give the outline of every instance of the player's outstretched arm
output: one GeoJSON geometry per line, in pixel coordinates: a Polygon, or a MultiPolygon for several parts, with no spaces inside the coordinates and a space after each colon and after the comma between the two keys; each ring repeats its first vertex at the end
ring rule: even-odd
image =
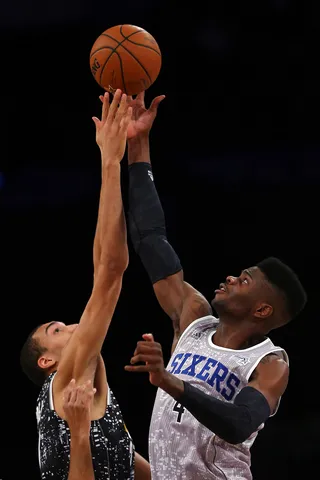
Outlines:
{"type": "Polygon", "coordinates": [[[110,106],[107,94],[105,97],[101,120],[94,119],[96,126],[96,140],[101,150],[102,162],[102,177],[103,203],[100,215],[100,222],[101,250],[99,264],[95,266],[93,289],[78,326],[64,350],[59,364],[55,381],[55,392],[61,392],[73,377],[80,383],[88,379],[84,374],[95,365],[111,321],[121,290],[123,274],[128,264],[128,255],[126,229],[121,195],[120,176],[120,163],[125,151],[128,125],[131,117],[132,111],[128,104],[126,95],[122,95],[121,91],[117,91],[110,106]]]}
{"type": "Polygon", "coordinates": [[[133,115],[128,130],[129,195],[129,204],[128,227],[134,248],[140,257],[152,283],[157,298],[164,311],[169,315],[173,322],[174,332],[173,350],[179,337],[189,324],[198,318],[211,313],[211,307],[205,298],[195,289],[184,281],[183,272],[179,258],[167,239],[164,213],[161,204],[154,182],[150,159],[149,138],[149,132],[156,116],[159,103],[163,100],[164,96],[156,97],[148,110],[144,107],[144,91],[131,102],[133,109],[133,115]]]}
{"type": "Polygon", "coordinates": [[[73,378],[64,392],[63,401],[63,407],[64,413],[70,432],[70,460],[68,480],[95,480],[92,459],[90,441],[90,429],[91,419],[90,414],[93,398],[95,392],[90,381],[82,385],[78,386],[73,378]]]}
{"type": "Polygon", "coordinates": [[[150,383],[164,390],[192,414],[199,422],[228,443],[235,444],[241,443],[249,438],[269,417],[275,410],[281,397],[286,389],[288,381],[288,365],[276,356],[271,356],[266,360],[262,360],[256,370],[253,380],[237,394],[233,403],[219,400],[203,392],[199,389],[180,379],[166,370],[164,366],[161,345],[154,341],[152,334],[143,335],[144,341],[138,342],[133,356],[130,361],[131,365],[125,366],[126,371],[139,372],[148,372],[150,383]],[[145,362],[145,365],[134,365],[139,362],[145,362]]]}

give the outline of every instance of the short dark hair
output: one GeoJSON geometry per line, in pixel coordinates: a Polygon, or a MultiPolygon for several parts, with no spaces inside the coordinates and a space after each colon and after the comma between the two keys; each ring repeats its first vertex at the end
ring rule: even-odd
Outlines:
{"type": "Polygon", "coordinates": [[[303,309],[307,301],[307,295],[296,273],[287,265],[277,258],[273,257],[268,257],[257,264],[258,268],[260,269],[272,286],[273,286],[280,290],[284,295],[286,302],[286,307],[290,320],[297,316],[303,309]]]}
{"type": "Polygon", "coordinates": [[[34,334],[40,326],[38,326],[31,331],[22,347],[20,354],[20,364],[23,371],[32,382],[38,386],[42,386],[46,378],[45,370],[38,366],[38,361],[39,357],[46,351],[45,347],[41,346],[40,342],[35,338],[34,339],[34,334]]]}

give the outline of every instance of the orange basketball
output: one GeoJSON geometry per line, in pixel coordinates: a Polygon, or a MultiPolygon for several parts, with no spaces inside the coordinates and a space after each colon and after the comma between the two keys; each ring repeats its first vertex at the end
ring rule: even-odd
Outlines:
{"type": "Polygon", "coordinates": [[[90,66],[92,74],[99,85],[105,90],[113,93],[118,88],[128,95],[135,95],[149,88],[154,82],[158,76],[161,68],[161,52],[155,39],[145,29],[132,25],[118,25],[106,30],[97,38],[92,47],[90,54],[90,66]]]}

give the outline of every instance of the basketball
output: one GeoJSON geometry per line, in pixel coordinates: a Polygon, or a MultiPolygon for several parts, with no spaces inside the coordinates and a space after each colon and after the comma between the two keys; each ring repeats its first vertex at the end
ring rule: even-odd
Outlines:
{"type": "Polygon", "coordinates": [[[156,41],[152,35],[142,28],[132,25],[118,25],[105,30],[96,40],[91,48],[90,57],[90,66],[92,74],[99,85],[105,90],[114,93],[118,88],[128,95],[135,95],[145,90],[151,86],[158,77],[161,67],[162,58],[160,49],[156,41]]]}

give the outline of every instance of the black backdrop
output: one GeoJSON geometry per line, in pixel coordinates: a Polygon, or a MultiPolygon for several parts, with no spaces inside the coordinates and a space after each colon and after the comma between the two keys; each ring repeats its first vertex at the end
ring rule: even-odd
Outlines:
{"type": "MultiPolygon", "coordinates": [[[[90,73],[88,58],[93,41],[105,29],[121,23],[131,23],[146,28],[157,40],[163,53],[163,66],[157,81],[146,93],[147,103],[157,94],[166,94],[151,135],[153,165],[156,183],[166,212],[169,238],[181,258],[186,279],[211,299],[217,284],[229,274],[235,274],[268,255],[278,256],[291,265],[301,277],[309,294],[309,305],[296,321],[271,335],[272,339],[286,349],[290,358],[291,373],[289,387],[282,400],[279,412],[260,434],[252,450],[254,479],[289,479],[302,474],[311,479],[319,446],[317,434],[320,423],[316,389],[318,382],[317,364],[318,332],[317,304],[319,255],[318,210],[318,192],[320,181],[317,110],[319,99],[313,53],[316,49],[316,10],[300,12],[290,0],[272,0],[261,2],[220,2],[216,5],[200,1],[190,6],[177,2],[126,2],[112,6],[98,1],[82,2],[18,2],[0,6],[2,76],[1,89],[1,171],[2,375],[2,399],[0,479],[38,478],[35,403],[38,391],[21,374],[19,364],[19,350],[28,332],[37,324],[55,319],[67,322],[77,322],[89,296],[92,284],[92,247],[98,205],[100,164],[91,117],[100,111],[98,96],[101,92],[90,73]]],[[[130,246],[130,263],[117,309],[103,351],[111,387],[117,396],[138,451],[147,456],[148,428],[155,391],[146,377],[126,373],[123,369],[142,333],[151,331],[162,344],[167,360],[172,336],[171,323],[159,308],[143,268],[130,246]]],[[[123,191],[126,204],[126,164],[123,160],[123,191]]]]}

